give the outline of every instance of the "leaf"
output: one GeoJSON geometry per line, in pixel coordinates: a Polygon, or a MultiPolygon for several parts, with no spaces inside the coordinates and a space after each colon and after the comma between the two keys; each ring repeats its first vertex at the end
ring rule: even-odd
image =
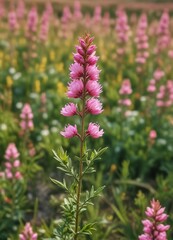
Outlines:
{"type": "Polygon", "coordinates": [[[94,227],[94,225],[97,223],[87,223],[87,225],[86,223],[80,231],[79,234],[82,233],[82,234],[91,235],[92,233],[92,231],[96,230],[94,227]]]}
{"type": "Polygon", "coordinates": [[[63,183],[55,179],[51,178],[50,179],[53,183],[66,190],[67,191],[69,191],[66,184],[65,180],[64,178],[63,183]]]}

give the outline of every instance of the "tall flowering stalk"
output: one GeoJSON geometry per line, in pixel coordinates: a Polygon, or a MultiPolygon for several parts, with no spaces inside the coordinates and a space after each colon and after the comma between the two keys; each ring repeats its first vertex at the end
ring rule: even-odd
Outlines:
{"type": "Polygon", "coordinates": [[[93,229],[93,223],[84,224],[81,215],[81,213],[87,209],[87,205],[92,204],[91,200],[102,192],[103,187],[96,189],[95,191],[93,185],[90,191],[86,191],[81,197],[83,177],[86,174],[94,172],[93,163],[106,149],[102,149],[98,151],[94,150],[93,152],[86,150],[85,143],[87,137],[98,138],[102,136],[104,132],[103,131],[98,124],[90,122],[86,128],[86,118],[88,114],[97,115],[103,111],[99,96],[102,91],[102,88],[98,81],[100,71],[97,67],[98,58],[95,54],[96,47],[93,43],[93,38],[88,35],[84,37],[79,39],[79,44],[76,48],[76,53],[74,53],[74,62],[70,67],[70,76],[71,80],[68,85],[67,94],[68,97],[74,99],[81,99],[77,104],[70,102],[62,108],[61,113],[64,116],[70,117],[76,115],[80,118],[80,129],[79,131],[77,125],[72,125],[68,124],[62,132],[61,130],[61,135],[66,138],[78,137],[80,144],[80,155],[78,158],[78,167],[74,164],[64,151],[61,149],[58,154],[54,153],[60,165],[60,169],[64,171],[67,175],[72,177],[73,181],[68,188],[65,178],[62,183],[52,178],[53,182],[65,189],[69,196],[68,198],[64,200],[63,209],[63,216],[64,218],[56,233],[57,239],[64,239],[68,240],[72,239],[77,240],[82,234],[91,234],[91,230],[93,229]]]}
{"type": "Polygon", "coordinates": [[[151,202],[151,207],[147,207],[146,212],[145,211],[146,215],[149,219],[146,219],[142,221],[144,228],[143,227],[144,234],[140,235],[138,239],[141,240],[167,240],[166,231],[171,227],[168,225],[164,225],[163,222],[167,221],[168,215],[164,213],[165,208],[161,206],[159,201],[153,199],[151,202]]]}

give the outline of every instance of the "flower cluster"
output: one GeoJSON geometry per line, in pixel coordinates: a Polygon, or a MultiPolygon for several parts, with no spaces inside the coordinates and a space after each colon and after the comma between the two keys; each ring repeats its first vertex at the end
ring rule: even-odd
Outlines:
{"type": "Polygon", "coordinates": [[[118,47],[117,52],[119,55],[123,55],[125,52],[125,48],[127,41],[128,43],[129,33],[128,18],[125,11],[121,9],[118,9],[116,13],[117,18],[116,19],[116,26],[115,28],[117,36],[117,41],[119,45],[119,49],[118,47]]]}
{"type": "Polygon", "coordinates": [[[28,224],[27,222],[21,234],[19,234],[19,240],[37,240],[38,234],[33,232],[33,230],[31,225],[28,221],[28,224]]]}
{"type": "Polygon", "coordinates": [[[10,143],[7,148],[5,154],[5,156],[4,156],[6,160],[5,165],[6,169],[5,170],[5,177],[9,179],[20,179],[22,178],[22,174],[20,172],[18,168],[19,168],[20,164],[20,160],[18,158],[20,154],[19,153],[14,143],[10,143]]]}
{"type": "Polygon", "coordinates": [[[157,96],[157,100],[156,105],[159,107],[169,107],[173,105],[173,82],[172,80],[168,80],[166,84],[165,85],[161,85],[158,92],[156,98],[157,96]]]}
{"type": "MultiPolygon", "coordinates": [[[[148,37],[146,31],[148,25],[147,18],[146,14],[142,14],[139,20],[137,30],[136,37],[135,41],[137,45],[137,51],[136,62],[141,65],[146,63],[146,61],[149,55],[148,50],[149,45],[148,44],[148,37]]],[[[140,67],[137,68],[140,70],[140,67]]]]}
{"type": "Polygon", "coordinates": [[[12,32],[16,30],[18,27],[17,18],[16,13],[13,9],[12,11],[10,11],[8,15],[8,19],[10,31],[12,31],[12,32]]]}
{"type": "Polygon", "coordinates": [[[24,0],[19,0],[18,3],[16,11],[17,17],[20,21],[21,18],[22,20],[25,14],[25,5],[24,0]]]}
{"type": "Polygon", "coordinates": [[[45,11],[42,16],[40,30],[39,37],[41,41],[45,42],[47,39],[49,31],[49,15],[48,11],[45,11]]]}
{"type": "MultiPolygon", "coordinates": [[[[61,113],[62,115],[70,117],[71,116],[77,115],[83,118],[88,114],[96,115],[100,114],[103,110],[102,105],[98,98],[101,92],[102,92],[102,88],[98,81],[99,77],[100,70],[96,66],[98,58],[95,54],[96,46],[92,44],[93,40],[89,35],[85,35],[87,36],[79,39],[79,46],[75,46],[77,51],[74,55],[74,63],[70,67],[70,76],[71,80],[69,84],[68,83],[67,96],[70,98],[80,98],[84,105],[84,111],[80,111],[78,105],[73,103],[69,103],[62,108],[61,113]]],[[[94,123],[90,123],[86,132],[86,136],[90,136],[94,138],[101,137],[103,134],[103,130],[99,130],[99,125],[94,123]]],[[[77,130],[77,126],[68,125],[65,128],[64,132],[60,132],[64,137],[69,138],[76,136],[80,137],[80,136],[77,130]]]]}
{"type": "Polygon", "coordinates": [[[128,94],[129,96],[132,92],[131,84],[129,79],[125,79],[122,83],[122,85],[119,91],[119,94],[124,96],[125,97],[119,100],[119,104],[125,106],[130,106],[131,104],[131,100],[128,98],[128,94]]]}
{"type": "Polygon", "coordinates": [[[158,26],[157,32],[158,38],[157,43],[157,47],[156,52],[162,51],[163,50],[169,46],[170,42],[170,36],[169,23],[170,19],[169,21],[169,16],[168,12],[164,11],[162,15],[158,26]]]}
{"type": "Polygon", "coordinates": [[[27,103],[26,103],[23,108],[21,113],[20,116],[22,120],[21,119],[20,125],[23,131],[24,129],[25,133],[27,131],[33,129],[34,126],[33,121],[33,115],[32,110],[29,104],[27,103]]]}
{"type": "Polygon", "coordinates": [[[165,208],[162,208],[159,201],[157,201],[153,199],[151,202],[151,207],[147,207],[146,214],[146,216],[151,220],[146,219],[142,221],[144,228],[143,227],[144,234],[143,234],[139,236],[139,240],[167,240],[166,233],[166,231],[171,227],[168,225],[163,225],[163,222],[167,220],[168,216],[168,215],[164,213],[165,208]]]}
{"type": "Polygon", "coordinates": [[[155,92],[157,91],[157,87],[156,83],[161,80],[164,76],[165,74],[162,70],[158,69],[154,72],[153,77],[153,79],[151,79],[147,88],[147,91],[151,93],[155,92]]]}

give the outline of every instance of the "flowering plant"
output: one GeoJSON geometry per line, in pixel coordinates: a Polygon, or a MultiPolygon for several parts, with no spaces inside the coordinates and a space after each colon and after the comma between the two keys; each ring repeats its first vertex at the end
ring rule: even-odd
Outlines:
{"type": "Polygon", "coordinates": [[[70,67],[70,75],[71,81],[68,86],[67,95],[70,98],[80,99],[79,104],[69,103],[62,108],[61,113],[63,115],[69,117],[76,115],[80,118],[80,130],[78,130],[77,125],[72,125],[68,124],[63,131],[60,132],[63,137],[68,138],[77,137],[80,142],[80,155],[77,159],[77,163],[71,160],[67,154],[62,148],[56,153],[54,152],[55,159],[59,162],[59,169],[63,171],[66,175],[71,177],[71,182],[67,183],[65,177],[62,182],[52,179],[53,182],[64,189],[67,193],[68,197],[64,199],[64,202],[62,206],[63,212],[63,219],[56,232],[57,239],[65,240],[70,239],[78,240],[80,235],[92,234],[94,223],[88,223],[82,218],[81,214],[87,210],[88,205],[93,205],[92,200],[97,196],[98,196],[103,189],[103,186],[95,190],[93,185],[90,190],[82,194],[83,186],[82,186],[84,175],[95,172],[93,165],[96,159],[99,159],[101,155],[107,148],[104,148],[97,151],[96,150],[92,151],[86,148],[86,137],[97,138],[102,136],[104,132],[97,123],[90,122],[87,128],[85,122],[87,114],[98,115],[103,111],[101,103],[98,98],[102,90],[102,86],[98,83],[100,70],[98,69],[96,65],[98,58],[95,54],[96,46],[92,44],[94,39],[87,35],[85,37],[79,39],[79,46],[75,46],[77,51],[74,55],[74,62],[70,67]]]}

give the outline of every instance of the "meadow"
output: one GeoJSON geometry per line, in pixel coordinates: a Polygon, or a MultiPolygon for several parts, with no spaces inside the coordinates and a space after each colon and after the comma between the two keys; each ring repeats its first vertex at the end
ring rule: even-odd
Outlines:
{"type": "MultiPolygon", "coordinates": [[[[77,167],[76,160],[72,158],[80,152],[79,138],[82,142],[82,137],[70,139],[62,130],[70,123],[80,125],[81,113],[74,114],[62,113],[62,107],[68,104],[70,83],[73,62],[81,62],[74,53],[80,49],[75,46],[91,41],[88,36],[94,37],[93,41],[96,46],[96,57],[91,64],[97,64],[99,70],[95,76],[100,74],[99,83],[94,86],[89,85],[87,91],[96,98],[100,95],[102,110],[98,102],[93,103],[99,106],[96,113],[90,109],[90,113],[97,116],[87,116],[88,121],[99,124],[104,133],[100,132],[100,136],[96,141],[97,135],[91,137],[83,147],[88,149],[87,153],[96,149],[91,158],[100,154],[100,149],[104,148],[102,158],[94,162],[94,168],[83,178],[81,196],[85,193],[91,195],[93,189],[100,189],[99,198],[94,198],[93,203],[86,206],[86,210],[81,217],[79,226],[88,221],[95,223],[82,228],[84,235],[74,238],[79,240],[128,240],[164,240],[173,238],[173,190],[172,186],[173,178],[173,71],[172,67],[173,55],[173,18],[169,9],[147,11],[109,7],[105,5],[96,7],[84,6],[77,1],[71,6],[54,3],[38,4],[26,3],[20,0],[15,4],[7,4],[1,0],[0,5],[0,240],[19,240],[53,239],[69,240],[73,238],[58,238],[57,229],[62,217],[62,204],[68,193],[66,186],[60,183],[64,177],[63,166],[64,161],[69,161],[66,151],[72,159],[72,165],[68,165],[70,174],[73,165],[77,167]],[[171,225],[166,237],[158,238],[139,238],[143,231],[143,225],[142,220],[146,218],[146,209],[152,199],[158,200],[168,215],[167,224],[171,225]],[[25,236],[24,232],[30,231],[30,235],[25,236]],[[70,120],[64,117],[70,115],[70,120]],[[91,187],[91,192],[87,192],[91,187]]],[[[65,180],[74,192],[69,176],[65,180]]],[[[79,104],[77,97],[73,95],[75,104],[79,104]]]]}

